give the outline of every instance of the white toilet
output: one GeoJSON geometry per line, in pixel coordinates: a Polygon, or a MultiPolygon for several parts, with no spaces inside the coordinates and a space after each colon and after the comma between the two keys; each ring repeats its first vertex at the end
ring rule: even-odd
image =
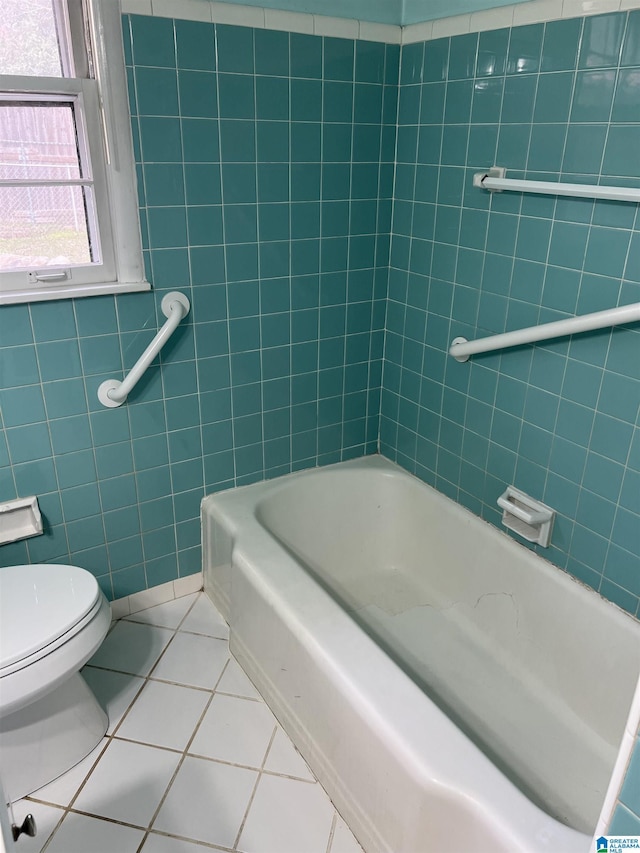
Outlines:
{"type": "Polygon", "coordinates": [[[78,671],[100,646],[110,626],[110,606],[92,574],[83,569],[69,565],[44,564],[0,568],[0,769],[7,799],[12,802],[50,782],[80,761],[97,745],[107,729],[108,718],[78,671]]]}

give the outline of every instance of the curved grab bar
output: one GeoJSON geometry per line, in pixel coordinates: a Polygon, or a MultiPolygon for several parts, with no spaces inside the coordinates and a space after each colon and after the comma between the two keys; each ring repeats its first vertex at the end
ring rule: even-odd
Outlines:
{"type": "Polygon", "coordinates": [[[189,299],[182,293],[176,291],[166,294],[163,298],[161,304],[161,310],[168,319],[155,336],[123,381],[113,379],[104,381],[98,388],[98,398],[105,407],[118,407],[122,404],[138,382],[160,350],[166,343],[181,321],[188,313],[190,309],[189,299]]]}

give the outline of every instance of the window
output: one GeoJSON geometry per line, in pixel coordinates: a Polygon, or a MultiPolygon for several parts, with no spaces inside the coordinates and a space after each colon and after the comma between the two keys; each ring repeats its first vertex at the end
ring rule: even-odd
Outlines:
{"type": "Polygon", "coordinates": [[[109,0],[0,0],[0,277],[0,304],[144,290],[151,287],[144,279],[122,44],[119,3],[109,0]]]}

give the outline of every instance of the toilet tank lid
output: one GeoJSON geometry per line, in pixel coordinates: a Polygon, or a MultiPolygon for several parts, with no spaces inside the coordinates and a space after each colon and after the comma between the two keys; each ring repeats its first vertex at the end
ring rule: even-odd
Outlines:
{"type": "Polygon", "coordinates": [[[100,589],[95,578],[88,571],[74,566],[54,564],[37,564],[0,568],[0,670],[37,652],[56,640],[78,623],[93,607],[100,595],[100,589]]]}

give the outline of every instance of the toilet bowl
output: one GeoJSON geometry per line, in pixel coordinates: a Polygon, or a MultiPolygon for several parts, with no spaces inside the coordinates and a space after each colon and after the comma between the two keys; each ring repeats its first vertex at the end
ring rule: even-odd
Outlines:
{"type": "Polygon", "coordinates": [[[109,628],[111,618],[110,607],[92,574],[75,566],[45,564],[0,568],[0,763],[5,793],[11,802],[43,786],[75,765],[95,747],[105,733],[108,723],[107,716],[78,671],[100,646],[109,628]]]}

